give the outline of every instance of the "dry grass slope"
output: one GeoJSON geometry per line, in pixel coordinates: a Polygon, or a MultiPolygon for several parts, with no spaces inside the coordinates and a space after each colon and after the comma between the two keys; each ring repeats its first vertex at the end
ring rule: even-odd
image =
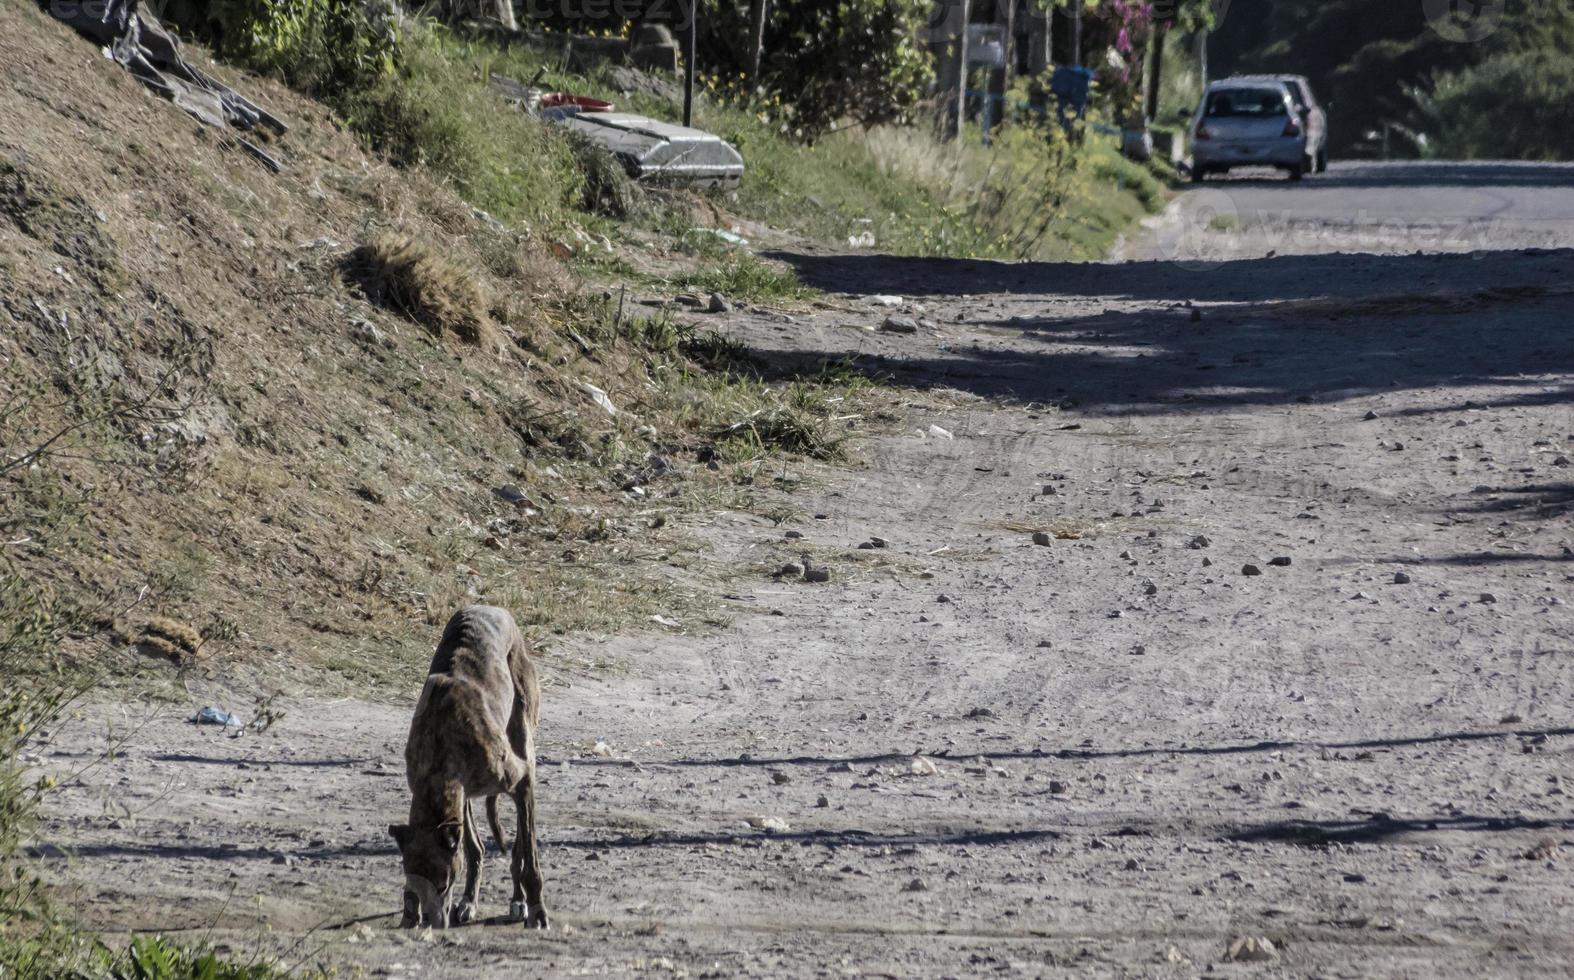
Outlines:
{"type": "MultiPolygon", "coordinates": [[[[541,242],[489,219],[420,171],[398,171],[368,154],[324,108],[275,84],[193,58],[292,125],[270,149],[287,165],[276,175],[141,86],[89,44],[30,4],[11,4],[0,37],[0,63],[22,67],[0,91],[0,401],[29,407],[0,421],[17,445],[114,405],[140,407],[74,434],[60,486],[92,501],[68,551],[19,544],[12,553],[42,585],[80,596],[143,596],[102,634],[183,652],[182,638],[140,627],[154,618],[190,625],[204,655],[189,680],[354,691],[415,690],[434,631],[457,606],[483,599],[507,606],[538,633],[614,629],[704,607],[696,576],[707,574],[667,515],[746,492],[728,468],[712,474],[694,460],[720,430],[781,396],[692,369],[674,332],[660,346],[610,304],[581,294],[541,242]],[[587,382],[622,408],[611,416],[585,394],[587,382]]],[[[157,677],[169,669],[152,657],[126,660],[157,677]]]]}
{"type": "Polygon", "coordinates": [[[360,285],[370,302],[399,311],[439,335],[449,331],[468,344],[481,344],[488,326],[486,297],[475,275],[457,262],[438,253],[433,247],[408,235],[384,233],[352,252],[346,263],[347,274],[360,285]]]}

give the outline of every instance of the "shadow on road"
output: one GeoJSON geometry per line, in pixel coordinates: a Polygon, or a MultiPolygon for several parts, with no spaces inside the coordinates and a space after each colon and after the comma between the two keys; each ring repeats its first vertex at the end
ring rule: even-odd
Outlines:
{"type": "Polygon", "coordinates": [[[1420,818],[1395,818],[1386,814],[1375,814],[1364,819],[1344,821],[1285,821],[1242,827],[1225,835],[1225,839],[1245,843],[1286,843],[1311,847],[1323,847],[1334,844],[1379,843],[1399,836],[1439,832],[1498,832],[1528,830],[1574,830],[1574,817],[1540,819],[1462,815],[1420,818]]]}
{"type": "Polygon", "coordinates": [[[758,844],[763,840],[825,845],[835,847],[998,846],[1052,841],[1064,837],[1062,832],[1044,829],[1002,830],[966,830],[902,833],[885,833],[855,829],[772,832],[752,830],[705,833],[670,833],[656,832],[611,838],[557,839],[550,841],[551,846],[598,850],[646,847],[758,844]]]}
{"type": "MultiPolygon", "coordinates": [[[[1024,315],[973,322],[969,335],[950,341],[942,325],[940,349],[922,347],[909,357],[861,358],[857,368],[916,388],[955,388],[988,397],[1057,404],[1110,415],[1172,414],[1253,405],[1340,400],[1407,389],[1436,389],[1436,403],[1408,413],[1574,403],[1574,341],[1567,329],[1568,289],[1557,281],[1574,269],[1574,251],[1533,258],[1497,252],[1478,262],[1462,256],[1393,257],[1332,255],[1232,262],[1214,273],[1190,274],[1167,262],[1096,266],[986,263],[872,256],[796,257],[809,281],[828,288],[923,294],[1009,290],[1169,301],[1153,309],[1068,318],[1028,310],[1024,315]],[[1476,392],[1450,397],[1449,389],[1483,386],[1504,389],[1490,398],[1476,392]],[[1190,300],[1237,302],[1196,311],[1183,305],[1190,300]]],[[[787,377],[848,351],[801,352],[765,368],[768,376],[787,377]]]]}
{"type": "Polygon", "coordinates": [[[779,251],[764,254],[791,265],[805,284],[832,292],[925,296],[967,296],[992,293],[1181,302],[1255,302],[1482,288],[1525,279],[1527,272],[1547,271],[1546,277],[1532,276],[1533,281],[1555,281],[1559,274],[1566,280],[1574,250],[1516,250],[1465,254],[1389,255],[1342,253],[1247,259],[1201,265],[1171,261],[1096,263],[986,260],[898,256],[870,253],[824,255],[779,251]]]}
{"type": "MultiPolygon", "coordinates": [[[[1383,164],[1343,163],[1322,174],[1311,176],[1293,189],[1298,192],[1326,189],[1379,188],[1403,188],[1407,190],[1423,190],[1431,188],[1574,188],[1574,167],[1555,163],[1461,162],[1447,163],[1430,161],[1422,164],[1391,163],[1383,164]]],[[[1211,177],[1208,184],[1289,184],[1284,174],[1264,168],[1243,168],[1224,177],[1211,177]]]]}
{"type": "MultiPolygon", "coordinates": [[[[1460,513],[1499,514],[1527,518],[1549,519],[1563,516],[1574,510],[1574,482],[1560,482],[1511,487],[1486,488],[1479,491],[1486,499],[1455,510],[1460,513]]],[[[1574,446],[1569,446],[1570,451],[1574,451],[1574,446]]]]}
{"type": "MultiPolygon", "coordinates": [[[[221,758],[182,753],[158,753],[147,756],[152,761],[185,764],[214,765],[235,767],[239,764],[254,767],[286,766],[317,769],[322,768],[339,768],[370,767],[380,765],[384,761],[377,758],[318,759],[314,758],[258,758],[254,757],[234,758],[221,758]]],[[[402,772],[390,770],[388,776],[402,776],[402,772]]]]}
{"type": "MultiPolygon", "coordinates": [[[[958,752],[954,761],[981,759],[1001,761],[1043,759],[1087,760],[1165,756],[1214,755],[1222,756],[1269,752],[1312,747],[1335,751],[1399,748],[1450,742],[1472,742],[1512,737],[1535,739],[1574,735],[1574,725],[1548,728],[1449,732],[1409,737],[1332,742],[1310,741],[1272,741],[1202,746],[1163,746],[1123,749],[1004,750],[1000,751],[958,752]]],[[[943,760],[949,758],[949,750],[918,752],[894,752],[848,756],[805,756],[745,757],[710,759],[642,759],[638,761],[594,758],[573,760],[572,766],[632,767],[636,766],[707,767],[844,766],[904,763],[919,754],[943,760]]],[[[548,767],[559,763],[542,757],[540,765],[548,767]]]]}

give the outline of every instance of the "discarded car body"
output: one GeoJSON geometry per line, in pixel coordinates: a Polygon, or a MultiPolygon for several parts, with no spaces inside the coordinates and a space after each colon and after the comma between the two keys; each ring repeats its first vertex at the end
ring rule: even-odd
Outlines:
{"type": "Polygon", "coordinates": [[[737,186],[744,173],[744,162],[737,150],[714,134],[629,113],[607,112],[580,112],[560,117],[557,121],[570,127],[617,157],[635,180],[729,189],[737,186]]]}

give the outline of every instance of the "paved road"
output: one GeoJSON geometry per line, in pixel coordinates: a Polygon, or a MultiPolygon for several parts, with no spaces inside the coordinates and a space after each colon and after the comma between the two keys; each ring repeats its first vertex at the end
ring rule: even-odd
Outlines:
{"type": "Polygon", "coordinates": [[[1327,172],[1294,184],[1270,170],[1248,170],[1211,180],[1181,196],[1167,216],[1168,230],[1130,253],[1135,257],[1203,257],[1355,251],[1367,252],[1464,251],[1510,247],[1567,247],[1574,244],[1574,165],[1488,162],[1334,163],[1327,172]]]}

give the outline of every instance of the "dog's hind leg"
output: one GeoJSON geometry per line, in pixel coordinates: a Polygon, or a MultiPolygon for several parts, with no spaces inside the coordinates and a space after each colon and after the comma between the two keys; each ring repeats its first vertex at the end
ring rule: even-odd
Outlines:
{"type": "Polygon", "coordinates": [[[498,812],[498,796],[494,795],[487,798],[486,807],[486,813],[494,841],[500,854],[506,856],[510,853],[501,825],[498,812]]]}
{"type": "Polygon", "coordinates": [[[529,765],[523,778],[514,791],[519,820],[518,834],[514,843],[511,868],[514,885],[514,896],[511,911],[516,918],[524,918],[527,927],[546,929],[549,924],[543,900],[543,878],[537,842],[535,820],[535,766],[529,765]],[[524,915],[528,898],[528,918],[524,915]]]}
{"type": "Polygon", "coordinates": [[[464,848],[466,863],[466,872],[464,894],[461,902],[454,911],[455,924],[467,924],[475,919],[477,912],[484,850],[474,816],[472,800],[467,797],[464,804],[463,813],[462,843],[464,848]]]}

